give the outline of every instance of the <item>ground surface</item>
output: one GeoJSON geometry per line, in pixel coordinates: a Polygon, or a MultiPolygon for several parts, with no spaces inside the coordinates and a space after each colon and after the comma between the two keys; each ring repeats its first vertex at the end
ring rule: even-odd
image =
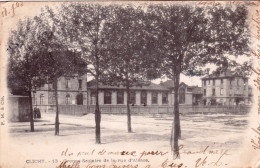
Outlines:
{"type": "MultiPolygon", "coordinates": [[[[109,152],[136,151],[135,156],[124,156],[128,159],[139,159],[143,151],[157,151],[168,154],[163,155],[155,154],[150,156],[149,153],[143,154],[142,159],[148,159],[149,162],[142,160],[138,163],[140,167],[148,163],[152,165],[156,163],[163,168],[162,163],[167,159],[171,160],[174,157],[171,155],[170,144],[171,129],[173,117],[165,115],[157,116],[132,116],[132,123],[133,133],[127,133],[126,115],[102,115],[101,128],[101,138],[102,144],[95,144],[95,124],[94,115],[90,114],[83,116],[76,116],[60,115],[60,136],[54,136],[54,126],[55,114],[49,113],[42,113],[42,118],[35,121],[35,132],[30,132],[29,122],[24,122],[10,123],[9,127],[10,137],[10,141],[13,144],[14,148],[18,146],[22,154],[25,158],[40,159],[47,159],[46,164],[54,161],[50,158],[57,158],[59,162],[63,161],[59,157],[63,159],[69,159],[61,154],[62,152],[67,150],[75,155],[80,151],[84,151],[88,159],[103,158],[121,158],[121,156],[108,155],[109,152]],[[101,156],[95,152],[103,150],[107,151],[101,156]],[[94,155],[86,154],[86,152],[90,152],[95,150],[94,155]]],[[[177,164],[183,163],[183,167],[190,167],[190,165],[196,167],[212,167],[216,166],[213,162],[217,162],[220,157],[221,162],[220,167],[229,165],[225,160],[226,155],[235,155],[239,153],[239,149],[246,138],[245,133],[248,129],[248,115],[244,114],[187,114],[181,116],[181,123],[182,137],[179,144],[183,146],[181,150],[181,160],[173,160],[177,164]],[[201,162],[206,157],[206,164],[201,164],[197,160],[201,157],[201,162]],[[201,154],[201,156],[196,156],[191,153],[194,152],[201,154]],[[189,159],[191,163],[186,163],[189,159]]],[[[25,164],[25,167],[29,167],[34,164],[25,164]]],[[[171,161],[166,164],[170,168],[171,161]]],[[[125,164],[130,162],[126,161],[125,164]]]]}

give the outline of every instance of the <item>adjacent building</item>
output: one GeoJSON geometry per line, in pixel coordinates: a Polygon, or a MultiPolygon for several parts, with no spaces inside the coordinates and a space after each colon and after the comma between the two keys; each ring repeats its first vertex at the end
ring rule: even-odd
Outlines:
{"type": "Polygon", "coordinates": [[[202,86],[203,100],[202,100],[204,105],[231,105],[248,104],[249,102],[249,98],[250,94],[249,93],[248,78],[240,71],[232,71],[228,69],[229,70],[221,71],[217,71],[207,76],[202,78],[202,86]]]}
{"type": "MultiPolygon", "coordinates": [[[[59,105],[87,105],[87,76],[85,75],[80,76],[76,75],[72,76],[64,76],[59,78],[58,81],[58,101],[59,105]]],[[[55,96],[52,82],[51,84],[43,83],[42,86],[32,93],[33,95],[33,106],[39,107],[41,111],[45,112],[49,111],[53,111],[55,108],[55,96]]]]}
{"type": "MultiPolygon", "coordinates": [[[[202,96],[201,87],[195,86],[190,86],[182,82],[179,86],[179,104],[193,105],[197,105],[201,104],[201,100],[202,96]]],[[[171,105],[173,105],[174,101],[174,82],[173,80],[169,80],[165,82],[161,82],[160,86],[161,85],[165,87],[170,90],[171,96],[171,105]]]]}

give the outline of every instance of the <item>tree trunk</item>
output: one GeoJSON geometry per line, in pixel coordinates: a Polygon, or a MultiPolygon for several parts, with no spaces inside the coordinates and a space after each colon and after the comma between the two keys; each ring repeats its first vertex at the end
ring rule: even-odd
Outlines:
{"type": "Polygon", "coordinates": [[[99,97],[98,93],[99,94],[98,79],[96,79],[96,105],[95,112],[95,116],[96,130],[95,129],[96,133],[96,142],[97,144],[101,144],[101,136],[100,127],[101,119],[101,115],[99,107],[99,97]]]}
{"type": "Polygon", "coordinates": [[[127,82],[126,90],[127,92],[127,124],[128,132],[131,133],[132,132],[131,123],[131,119],[130,104],[130,91],[129,82],[127,82]]]}
{"type": "Polygon", "coordinates": [[[33,118],[34,114],[32,106],[32,97],[31,93],[32,95],[31,90],[31,84],[28,85],[30,85],[29,88],[29,97],[30,111],[30,124],[31,132],[34,132],[34,122],[33,118]]]}
{"type": "Polygon", "coordinates": [[[58,85],[57,87],[58,81],[57,80],[59,79],[55,78],[54,81],[54,88],[55,96],[56,108],[56,112],[55,127],[55,135],[59,135],[59,109],[58,98],[58,94],[57,89],[58,91],[58,85]]]}
{"type": "Polygon", "coordinates": [[[179,89],[180,73],[178,73],[175,75],[176,77],[174,80],[174,120],[172,125],[171,142],[171,147],[173,151],[177,158],[178,156],[179,158],[179,151],[178,140],[181,136],[180,122],[179,113],[179,99],[178,101],[179,93],[179,89]]]}

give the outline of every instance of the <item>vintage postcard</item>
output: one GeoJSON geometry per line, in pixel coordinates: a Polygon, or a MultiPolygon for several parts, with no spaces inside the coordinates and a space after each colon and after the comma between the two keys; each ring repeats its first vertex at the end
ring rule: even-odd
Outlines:
{"type": "Polygon", "coordinates": [[[177,168],[260,168],[260,106],[259,102],[260,74],[260,1],[176,1],[172,2],[150,1],[62,2],[1,2],[0,7],[0,122],[0,168],[177,168]]]}

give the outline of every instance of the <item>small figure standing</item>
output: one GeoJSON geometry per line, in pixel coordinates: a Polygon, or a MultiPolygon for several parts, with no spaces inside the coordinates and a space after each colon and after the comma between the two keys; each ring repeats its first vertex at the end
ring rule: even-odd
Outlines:
{"type": "Polygon", "coordinates": [[[41,113],[39,108],[37,108],[37,118],[41,118],[41,113]]]}
{"type": "Polygon", "coordinates": [[[38,118],[37,117],[37,107],[34,107],[33,113],[34,115],[34,119],[38,118]]]}

